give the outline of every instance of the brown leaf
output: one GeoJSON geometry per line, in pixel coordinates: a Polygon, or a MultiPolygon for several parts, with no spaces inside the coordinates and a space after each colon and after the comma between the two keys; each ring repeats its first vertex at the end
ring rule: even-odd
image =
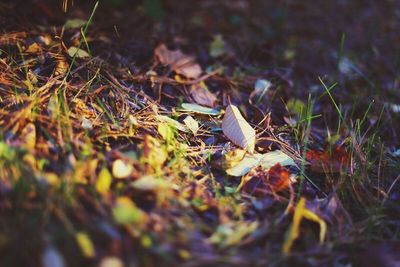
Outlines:
{"type": "Polygon", "coordinates": [[[195,62],[195,58],[191,56],[185,54],[179,50],[169,50],[165,44],[160,44],[155,50],[154,54],[161,64],[170,66],[171,70],[175,71],[176,73],[184,76],[190,79],[196,79],[201,75],[202,71],[201,67],[195,62]]]}
{"type": "Polygon", "coordinates": [[[201,83],[197,84],[193,84],[190,88],[190,94],[196,103],[202,105],[210,107],[214,107],[217,100],[216,96],[211,92],[210,92],[207,87],[204,83],[201,83]]]}

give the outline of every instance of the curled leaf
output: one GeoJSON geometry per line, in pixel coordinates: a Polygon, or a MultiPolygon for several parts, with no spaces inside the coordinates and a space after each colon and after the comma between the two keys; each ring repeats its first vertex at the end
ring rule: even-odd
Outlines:
{"type": "Polygon", "coordinates": [[[254,153],[256,133],[255,131],[243,117],[237,107],[233,105],[229,105],[226,110],[225,115],[223,119],[222,126],[223,133],[235,144],[251,153],[254,153]]]}
{"type": "Polygon", "coordinates": [[[306,206],[306,200],[303,196],[299,201],[296,207],[294,212],[293,221],[290,227],[285,241],[283,245],[283,252],[287,254],[290,252],[292,246],[294,241],[299,237],[300,229],[300,225],[303,218],[313,221],[319,224],[320,228],[320,232],[319,237],[321,243],[324,241],[327,227],[325,222],[316,214],[310,210],[306,206]]]}

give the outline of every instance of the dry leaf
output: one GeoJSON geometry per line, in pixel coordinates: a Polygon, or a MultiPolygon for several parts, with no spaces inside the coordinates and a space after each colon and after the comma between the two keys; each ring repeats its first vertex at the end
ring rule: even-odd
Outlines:
{"type": "Polygon", "coordinates": [[[304,218],[317,223],[320,225],[320,234],[319,238],[321,243],[325,240],[326,230],[327,227],[325,222],[316,214],[310,210],[306,206],[306,199],[302,197],[299,201],[296,207],[294,212],[293,221],[290,227],[288,232],[287,237],[283,245],[283,253],[289,253],[294,241],[299,237],[301,221],[304,218]]]}
{"type": "Polygon", "coordinates": [[[188,103],[182,103],[182,107],[185,111],[189,111],[195,113],[207,115],[216,116],[220,114],[220,111],[216,109],[211,108],[202,106],[198,104],[188,103]]]}
{"type": "Polygon", "coordinates": [[[190,94],[196,103],[202,105],[210,107],[214,107],[217,100],[216,96],[211,92],[209,90],[206,85],[202,82],[198,84],[193,84],[190,88],[190,94]]]}
{"type": "Polygon", "coordinates": [[[119,159],[118,159],[114,161],[112,165],[112,173],[115,178],[122,179],[126,178],[130,176],[133,170],[133,168],[131,165],[127,164],[123,161],[119,159]]]}
{"type": "Polygon", "coordinates": [[[192,116],[188,116],[182,121],[185,123],[186,127],[188,127],[194,135],[195,134],[196,134],[199,129],[199,124],[192,116]]]}
{"type": "Polygon", "coordinates": [[[147,214],[141,210],[127,197],[123,196],[124,197],[120,197],[116,200],[116,204],[115,206],[112,210],[113,217],[116,222],[116,223],[125,225],[128,224],[135,223],[139,225],[143,225],[146,222],[147,218],[147,214]]]}
{"type": "Polygon", "coordinates": [[[21,133],[21,134],[23,145],[28,151],[33,152],[34,152],[36,143],[36,128],[34,124],[32,123],[28,123],[24,128],[21,133]]]}
{"type": "Polygon", "coordinates": [[[77,232],[75,236],[77,242],[80,248],[82,253],[85,258],[93,258],[95,255],[95,251],[94,246],[89,236],[84,232],[77,232]]]}
{"type": "Polygon", "coordinates": [[[247,155],[238,163],[234,166],[226,170],[226,173],[231,176],[234,176],[239,177],[244,175],[251,171],[251,170],[259,165],[262,160],[264,156],[265,155],[259,154],[255,154],[253,155],[247,155]]]}
{"type": "Polygon", "coordinates": [[[112,181],[112,177],[110,173],[106,167],[103,167],[103,168],[100,172],[95,184],[96,191],[100,193],[101,194],[103,194],[109,191],[112,181]]]}
{"type": "Polygon", "coordinates": [[[124,267],[122,260],[116,257],[110,256],[109,256],[102,259],[99,265],[99,267],[124,267]]]}
{"type": "Polygon", "coordinates": [[[201,75],[202,71],[201,67],[195,62],[195,58],[191,56],[185,54],[179,50],[169,50],[165,44],[160,44],[155,50],[155,56],[160,62],[162,64],[170,66],[170,68],[178,74],[182,75],[190,79],[197,79],[201,75]]]}
{"type": "Polygon", "coordinates": [[[254,153],[256,132],[243,117],[237,107],[233,105],[228,105],[225,115],[223,119],[222,126],[223,133],[235,144],[251,153],[254,153]]]}
{"type": "Polygon", "coordinates": [[[67,51],[70,57],[85,58],[91,57],[90,56],[90,54],[84,50],[83,49],[72,46],[67,51]]]}

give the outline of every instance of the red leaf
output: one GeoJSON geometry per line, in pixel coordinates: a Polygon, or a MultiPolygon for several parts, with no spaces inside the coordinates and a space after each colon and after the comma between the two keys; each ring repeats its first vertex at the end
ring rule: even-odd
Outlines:
{"type": "Polygon", "coordinates": [[[312,171],[320,173],[327,173],[325,172],[338,173],[344,169],[348,160],[348,154],[343,147],[336,146],[331,152],[327,150],[323,151],[309,150],[306,153],[306,160],[310,163],[312,171]]]}

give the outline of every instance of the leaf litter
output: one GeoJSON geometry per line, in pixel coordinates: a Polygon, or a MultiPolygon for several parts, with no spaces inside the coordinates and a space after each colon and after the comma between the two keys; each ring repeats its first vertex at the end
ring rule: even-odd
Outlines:
{"type": "MultiPolygon", "coordinates": [[[[17,31],[6,26],[0,38],[0,215],[4,220],[0,227],[0,252],[4,261],[27,267],[25,257],[14,257],[19,250],[29,251],[33,265],[54,266],[155,266],[163,262],[167,266],[235,266],[268,266],[275,258],[286,267],[310,257],[313,266],[352,264],[351,253],[344,248],[350,237],[362,241],[366,233],[385,238],[395,236],[398,215],[396,158],[392,152],[400,145],[388,141],[388,147],[373,138],[378,132],[371,133],[376,122],[386,134],[393,134],[393,126],[398,122],[397,111],[389,105],[381,124],[379,112],[372,107],[371,115],[364,109],[360,118],[347,117],[337,125],[333,123],[335,110],[323,95],[313,95],[314,107],[303,94],[297,95],[297,87],[304,89],[307,78],[295,80],[295,74],[281,69],[259,71],[249,62],[255,57],[251,50],[244,61],[240,49],[243,42],[228,34],[202,33],[198,43],[179,37],[130,42],[126,54],[122,46],[126,37],[115,27],[113,33],[104,32],[97,21],[84,33],[91,20],[73,18],[53,26],[28,27],[17,31]],[[325,123],[315,118],[323,112],[325,123]],[[373,209],[380,213],[375,216],[368,215],[373,209]],[[33,243],[22,242],[19,234],[33,243]],[[360,228],[354,232],[354,220],[360,228]]],[[[349,57],[337,58],[338,75],[343,75],[341,82],[352,88],[366,88],[363,64],[357,59],[357,70],[346,61],[349,57]]],[[[272,64],[281,51],[270,52],[263,44],[247,44],[269,58],[260,60],[272,64]]],[[[213,14],[198,13],[189,28],[212,23],[213,14]]],[[[345,96],[341,97],[343,114],[357,114],[357,108],[352,109],[345,96]]],[[[298,53],[284,59],[292,61],[290,67],[300,65],[307,70],[312,67],[296,61],[298,53]]],[[[236,12],[229,20],[240,32],[242,21],[236,12]]],[[[154,27],[156,37],[166,24],[161,23],[154,27]]],[[[40,10],[47,10],[45,1],[38,1],[40,10]]],[[[250,19],[254,27],[265,27],[250,19]]],[[[336,46],[329,55],[337,53],[336,46]]]]}

